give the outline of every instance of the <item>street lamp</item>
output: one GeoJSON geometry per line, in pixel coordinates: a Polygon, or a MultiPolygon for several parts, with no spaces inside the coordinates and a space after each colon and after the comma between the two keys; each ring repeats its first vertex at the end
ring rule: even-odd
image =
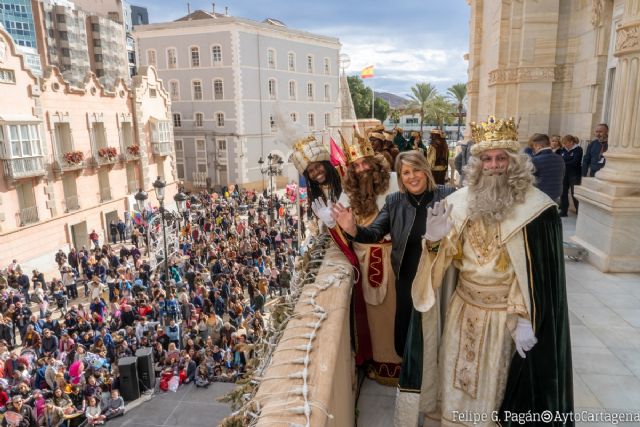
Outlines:
{"type": "MultiPolygon", "coordinates": [[[[180,217],[182,217],[186,211],[186,201],[189,197],[181,191],[180,191],[174,196],[174,200],[176,203],[177,209],[180,215],[179,216],[178,222],[179,228],[179,234],[181,229],[180,224],[181,222],[180,217]]],[[[187,219],[186,217],[185,220],[185,224],[186,226],[187,219]]]]}
{"type": "MultiPolygon", "coordinates": [[[[144,219],[144,208],[145,202],[148,198],[148,195],[141,187],[138,192],[134,196],[136,201],[136,205],[138,210],[144,219]]],[[[146,247],[146,252],[149,256],[149,240],[148,231],[143,235],[146,247]]]]}
{"type": "Polygon", "coordinates": [[[272,210],[274,206],[273,201],[273,177],[278,176],[282,174],[283,166],[284,162],[279,156],[275,156],[270,153],[267,157],[268,161],[266,165],[262,157],[258,160],[258,162],[264,181],[264,174],[268,175],[270,179],[270,200],[269,215],[271,223],[273,222],[272,210]]]}
{"type": "Polygon", "coordinates": [[[152,184],[154,188],[156,195],[158,202],[159,200],[162,225],[163,236],[164,250],[165,281],[168,283],[170,276],[169,277],[168,256],[168,252],[166,235],[165,216],[164,203],[166,182],[158,176],[156,180],[152,184]]]}

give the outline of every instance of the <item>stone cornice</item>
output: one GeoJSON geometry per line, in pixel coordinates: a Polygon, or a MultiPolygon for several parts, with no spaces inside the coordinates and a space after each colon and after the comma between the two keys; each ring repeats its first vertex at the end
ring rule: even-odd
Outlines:
{"type": "Polygon", "coordinates": [[[572,67],[569,65],[558,65],[554,66],[532,67],[523,67],[496,69],[489,72],[489,80],[488,85],[520,83],[533,82],[557,82],[568,81],[572,79],[572,67]]]}
{"type": "Polygon", "coordinates": [[[637,21],[628,22],[620,25],[617,29],[617,35],[614,55],[619,56],[631,53],[640,52],[640,21],[636,20],[637,21]]]}

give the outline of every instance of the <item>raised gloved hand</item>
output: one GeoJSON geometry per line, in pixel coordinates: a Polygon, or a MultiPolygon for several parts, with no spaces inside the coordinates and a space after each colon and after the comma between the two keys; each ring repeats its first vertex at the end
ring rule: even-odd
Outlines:
{"type": "Polygon", "coordinates": [[[327,227],[331,228],[335,227],[336,223],[332,215],[332,208],[333,206],[331,200],[327,204],[322,198],[318,198],[312,202],[312,209],[314,213],[327,227]]]}
{"type": "Polygon", "coordinates": [[[427,215],[426,232],[424,238],[432,242],[438,241],[448,235],[452,227],[452,223],[450,220],[450,216],[453,206],[451,204],[447,206],[442,200],[441,202],[437,202],[427,210],[427,215]]]}
{"type": "Polygon", "coordinates": [[[514,335],[514,339],[517,351],[522,358],[526,358],[525,352],[530,351],[537,342],[533,329],[531,322],[527,319],[522,318],[518,316],[518,321],[516,327],[514,335]]]}

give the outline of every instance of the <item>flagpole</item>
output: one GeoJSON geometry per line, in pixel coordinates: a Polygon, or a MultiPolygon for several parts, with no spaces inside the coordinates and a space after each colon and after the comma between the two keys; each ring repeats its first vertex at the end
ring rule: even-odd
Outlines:
{"type": "Polygon", "coordinates": [[[373,88],[373,78],[372,76],[371,81],[372,98],[371,107],[372,111],[371,118],[374,119],[374,106],[375,96],[375,92],[373,88]]]}

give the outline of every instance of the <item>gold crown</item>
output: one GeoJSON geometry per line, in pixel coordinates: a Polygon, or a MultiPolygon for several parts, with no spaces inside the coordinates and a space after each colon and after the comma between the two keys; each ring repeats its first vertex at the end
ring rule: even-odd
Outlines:
{"type": "Polygon", "coordinates": [[[520,146],[518,142],[518,127],[512,116],[508,119],[497,119],[492,114],[486,122],[478,123],[472,122],[470,125],[472,138],[474,142],[471,148],[472,155],[477,155],[484,151],[492,149],[504,149],[515,152],[519,152],[520,146]]]}
{"type": "Polygon", "coordinates": [[[347,164],[349,164],[361,158],[375,155],[371,142],[367,139],[362,137],[357,131],[354,125],[354,130],[352,140],[354,144],[348,144],[340,131],[339,132],[343,149],[345,153],[347,164]]]}
{"type": "Polygon", "coordinates": [[[303,174],[306,169],[311,162],[330,160],[330,154],[328,150],[321,141],[317,141],[313,135],[310,136],[296,141],[293,145],[293,151],[290,157],[290,159],[300,174],[303,174]]]}

